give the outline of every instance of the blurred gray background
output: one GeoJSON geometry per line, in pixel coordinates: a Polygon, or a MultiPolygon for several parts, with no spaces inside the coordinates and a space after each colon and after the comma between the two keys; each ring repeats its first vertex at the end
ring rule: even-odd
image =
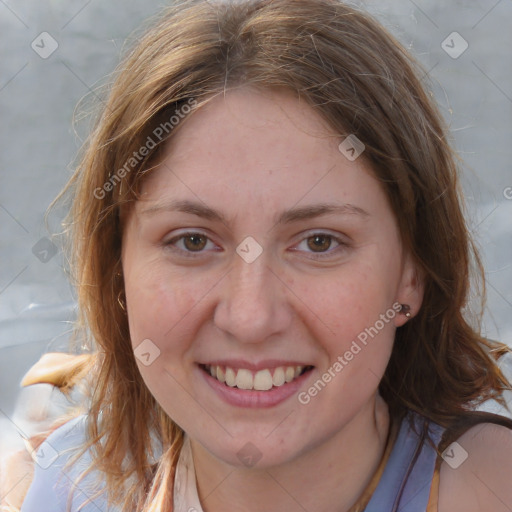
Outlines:
{"type": "MultiPolygon", "coordinates": [[[[89,127],[87,120],[73,129],[73,113],[78,101],[103,82],[116,65],[125,41],[140,23],[158,12],[168,2],[151,0],[72,0],[0,0],[0,114],[1,118],[0,157],[0,417],[7,421],[12,413],[21,377],[44,351],[66,349],[70,324],[75,314],[72,290],[62,270],[62,255],[50,241],[44,222],[45,210],[70,176],[74,158],[89,127]]],[[[463,160],[463,184],[468,206],[468,219],[482,251],[488,282],[488,305],[483,333],[512,345],[512,29],[512,0],[431,1],[423,0],[382,0],[352,3],[368,8],[425,66],[425,83],[435,96],[450,127],[455,145],[463,160]]],[[[59,229],[59,215],[50,218],[51,229],[59,229]]]]}

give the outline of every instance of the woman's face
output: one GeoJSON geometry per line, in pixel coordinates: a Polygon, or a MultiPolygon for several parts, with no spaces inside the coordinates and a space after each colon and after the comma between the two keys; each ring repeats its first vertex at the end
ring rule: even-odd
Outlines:
{"type": "Polygon", "coordinates": [[[408,303],[415,314],[421,303],[421,288],[416,282],[413,265],[403,253],[397,225],[384,192],[365,161],[345,143],[343,151],[337,147],[344,139],[332,133],[316,112],[287,92],[258,92],[247,87],[216,98],[186,119],[167,148],[164,161],[144,182],[142,197],[128,214],[124,230],[122,259],[131,339],[144,382],[168,415],[205,449],[228,464],[241,465],[254,458],[262,468],[286,462],[332,438],[375,400],[379,383],[390,356],[396,327],[406,320],[396,303],[408,303]]]}

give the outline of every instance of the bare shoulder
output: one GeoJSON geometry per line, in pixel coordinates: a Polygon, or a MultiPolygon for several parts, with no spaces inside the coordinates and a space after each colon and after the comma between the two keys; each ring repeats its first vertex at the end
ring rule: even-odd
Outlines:
{"type": "Polygon", "coordinates": [[[512,431],[506,427],[490,423],[483,423],[471,428],[455,442],[445,450],[440,472],[438,512],[512,512],[512,431]]]}

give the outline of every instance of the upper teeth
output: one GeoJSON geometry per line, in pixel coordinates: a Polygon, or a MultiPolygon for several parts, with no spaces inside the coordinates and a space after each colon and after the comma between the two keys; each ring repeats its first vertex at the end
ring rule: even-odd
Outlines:
{"type": "Polygon", "coordinates": [[[231,387],[235,387],[246,390],[258,390],[260,391],[269,390],[274,386],[279,387],[299,376],[304,368],[304,366],[281,366],[273,369],[273,375],[271,369],[265,369],[254,372],[250,370],[241,368],[237,370],[229,367],[223,367],[216,365],[207,365],[206,367],[209,371],[211,376],[231,387]]]}

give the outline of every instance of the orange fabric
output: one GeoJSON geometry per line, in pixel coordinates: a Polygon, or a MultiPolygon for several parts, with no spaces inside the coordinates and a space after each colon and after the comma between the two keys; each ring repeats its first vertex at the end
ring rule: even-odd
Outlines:
{"type": "Polygon", "coordinates": [[[20,450],[11,453],[4,457],[0,462],[0,471],[2,475],[0,482],[0,511],[13,512],[19,511],[32,481],[34,473],[34,462],[31,453],[37,450],[40,446],[52,432],[70,420],[74,416],[66,415],[61,417],[45,432],[40,433],[29,438],[26,442],[26,450],[20,450]]]}
{"type": "Polygon", "coordinates": [[[397,423],[391,420],[392,422],[389,430],[385,448],[382,458],[376,471],[371,480],[359,499],[347,512],[363,512],[370,500],[374,492],[377,487],[390,455],[399,431],[397,423]]]}
{"type": "Polygon", "coordinates": [[[440,477],[440,470],[439,466],[436,466],[433,477],[429,499],[427,507],[426,512],[438,512],[439,485],[440,477]]]}
{"type": "Polygon", "coordinates": [[[32,481],[34,469],[34,463],[28,451],[24,450],[20,450],[7,455],[0,463],[2,467],[0,469],[2,476],[0,483],[0,510],[17,512],[21,507],[25,496],[32,481]]]}

